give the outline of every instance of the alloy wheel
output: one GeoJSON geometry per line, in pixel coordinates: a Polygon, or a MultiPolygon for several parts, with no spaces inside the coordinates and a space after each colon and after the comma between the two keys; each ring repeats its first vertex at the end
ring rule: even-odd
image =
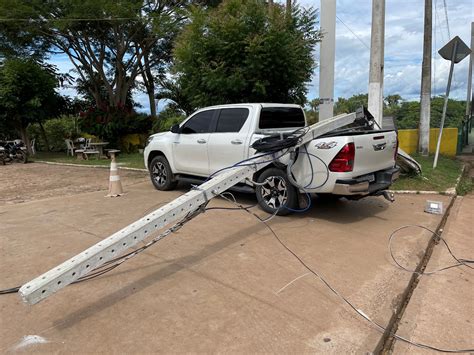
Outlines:
{"type": "Polygon", "coordinates": [[[261,186],[261,194],[262,198],[269,207],[275,209],[279,209],[285,205],[287,201],[287,186],[285,181],[282,177],[276,176],[270,176],[265,180],[261,186]]]}
{"type": "Polygon", "coordinates": [[[158,162],[153,166],[152,171],[153,178],[159,186],[164,186],[167,180],[167,174],[165,165],[162,162],[158,162]]]}

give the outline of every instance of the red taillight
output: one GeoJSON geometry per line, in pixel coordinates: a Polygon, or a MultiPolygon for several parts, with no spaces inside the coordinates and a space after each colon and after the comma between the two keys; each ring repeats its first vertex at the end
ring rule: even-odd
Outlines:
{"type": "Polygon", "coordinates": [[[355,152],[355,148],[354,143],[348,143],[341,149],[328,166],[330,171],[335,172],[350,172],[353,170],[354,164],[355,152]]]}

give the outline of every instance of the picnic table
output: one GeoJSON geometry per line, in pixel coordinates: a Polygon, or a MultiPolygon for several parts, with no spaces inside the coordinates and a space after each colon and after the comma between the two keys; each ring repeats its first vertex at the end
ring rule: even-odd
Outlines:
{"type": "Polygon", "coordinates": [[[90,142],[89,145],[92,148],[94,148],[98,150],[99,152],[99,157],[103,157],[104,156],[103,151],[104,151],[104,147],[108,145],[110,143],[108,142],[90,142]]]}

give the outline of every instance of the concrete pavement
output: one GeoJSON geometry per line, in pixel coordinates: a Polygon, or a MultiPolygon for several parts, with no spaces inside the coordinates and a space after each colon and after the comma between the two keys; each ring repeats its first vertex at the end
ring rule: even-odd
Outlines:
{"type": "MultiPolygon", "coordinates": [[[[264,225],[245,212],[218,210],[202,214],[171,236],[109,273],[94,280],[71,286],[35,306],[24,306],[17,295],[0,296],[0,351],[52,352],[56,353],[125,352],[207,352],[364,353],[374,351],[382,336],[338,299],[279,244],[264,225]],[[45,341],[24,346],[27,335],[41,336],[45,341]]],[[[441,217],[423,213],[426,196],[402,195],[393,205],[380,198],[368,198],[360,201],[318,202],[308,213],[274,218],[270,224],[286,244],[309,265],[325,276],[329,282],[359,308],[379,323],[387,324],[411,277],[392,266],[387,251],[387,238],[391,230],[405,224],[420,223],[434,229],[441,217]]],[[[128,186],[126,196],[106,199],[103,191],[64,196],[0,207],[0,289],[19,285],[44,272],[161,205],[173,199],[185,191],[156,192],[149,182],[128,186]]],[[[416,238],[421,231],[410,231],[396,247],[396,254],[406,262],[416,264],[429,238],[416,238]]],[[[245,203],[256,203],[253,197],[237,195],[245,203]]],[[[230,206],[226,201],[213,200],[211,206],[230,206]]],[[[449,197],[436,196],[447,205],[449,197]]]]}
{"type": "MultiPolygon", "coordinates": [[[[412,341],[426,343],[442,349],[474,349],[474,270],[464,267],[449,269],[430,276],[423,276],[412,296],[400,324],[397,334],[407,338],[412,341]]],[[[444,231],[442,235],[457,258],[474,259],[474,238],[473,225],[474,195],[471,194],[458,199],[454,205],[444,231]]],[[[438,269],[456,263],[441,242],[435,248],[425,271],[438,269]]],[[[425,350],[411,346],[400,341],[396,341],[394,348],[395,354],[432,353],[432,350],[425,350]]]]}

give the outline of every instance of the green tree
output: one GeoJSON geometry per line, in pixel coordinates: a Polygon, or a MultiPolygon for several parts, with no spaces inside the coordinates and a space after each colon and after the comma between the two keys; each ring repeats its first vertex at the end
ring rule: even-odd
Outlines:
{"type": "Polygon", "coordinates": [[[398,94],[391,94],[393,95],[389,95],[384,98],[384,116],[393,116],[397,112],[400,107],[402,99],[402,97],[398,94]]]}
{"type": "Polygon", "coordinates": [[[150,105],[153,114],[156,78],[163,76],[170,57],[171,43],[185,19],[183,11],[189,4],[191,0],[158,0],[154,1],[132,0],[83,0],[79,1],[61,0],[50,1],[36,0],[27,1],[3,0],[0,3],[0,12],[5,21],[0,22],[0,55],[7,56],[13,54],[26,55],[30,53],[62,53],[67,55],[74,66],[80,79],[85,83],[90,77],[99,80],[102,85],[92,85],[88,87],[98,106],[102,104],[101,88],[105,89],[106,104],[112,107],[119,107],[125,103],[128,94],[139,76],[142,76],[144,85],[150,101],[150,105]]]}
{"type": "MultiPolygon", "coordinates": [[[[420,110],[420,103],[415,101],[410,101],[408,102],[403,102],[398,110],[395,114],[398,129],[417,129],[419,124],[420,110]]],[[[445,127],[457,128],[462,121],[465,113],[465,101],[449,99],[448,104],[445,123],[445,127]]],[[[433,129],[439,127],[441,119],[444,101],[443,97],[438,96],[431,99],[431,116],[430,125],[433,129]]]]}
{"type": "Polygon", "coordinates": [[[50,117],[59,115],[64,108],[65,102],[55,91],[58,85],[58,81],[56,77],[48,71],[32,60],[18,59],[10,59],[3,62],[0,68],[0,120],[2,126],[15,129],[21,136],[28,148],[30,147],[29,138],[27,132],[28,125],[35,122],[39,123],[50,117]]]}
{"type": "Polygon", "coordinates": [[[319,110],[320,100],[317,98],[313,99],[308,102],[306,107],[305,108],[305,113],[308,124],[313,124],[319,122],[319,110]]]}
{"type": "Polygon", "coordinates": [[[181,96],[185,96],[194,108],[216,104],[259,101],[305,103],[307,90],[306,84],[310,81],[315,64],[312,55],[313,49],[321,37],[319,31],[315,29],[317,12],[311,8],[306,10],[295,7],[291,17],[287,18],[283,7],[275,5],[270,12],[264,1],[252,0],[225,0],[215,9],[193,8],[190,17],[190,21],[177,40],[174,52],[177,87],[182,91],[181,96]]]}
{"type": "Polygon", "coordinates": [[[359,94],[351,96],[350,98],[345,98],[339,97],[337,101],[334,106],[334,114],[349,113],[355,111],[362,106],[368,107],[368,94],[359,94]]]}

